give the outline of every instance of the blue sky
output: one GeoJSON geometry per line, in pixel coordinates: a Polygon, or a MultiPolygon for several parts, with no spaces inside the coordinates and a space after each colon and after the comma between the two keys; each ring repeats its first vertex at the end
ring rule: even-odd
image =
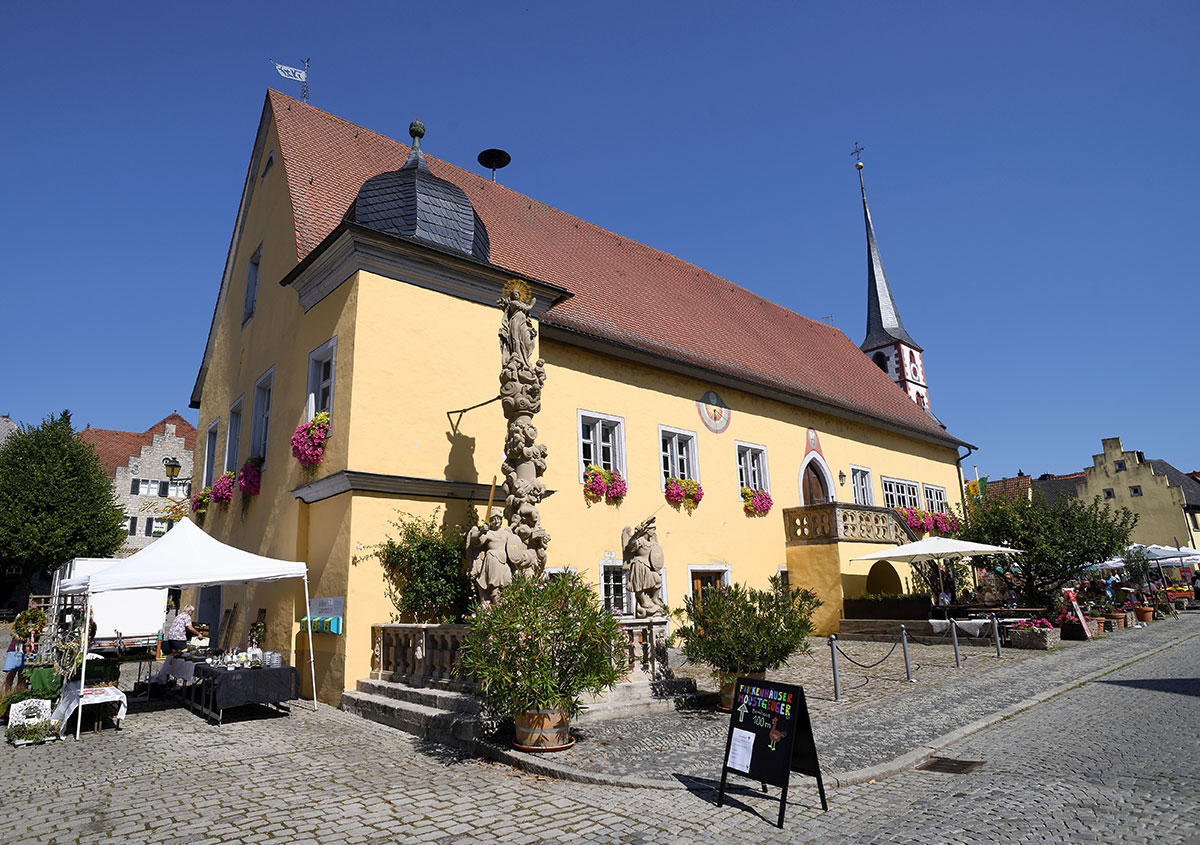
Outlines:
{"type": "Polygon", "coordinates": [[[184,414],[200,361],[265,89],[299,92],[267,63],[312,58],[312,104],[397,139],[419,112],[428,153],[469,168],[484,147],[501,146],[514,156],[500,181],[539,200],[696,263],[809,317],[830,321],[859,343],[865,329],[866,263],[861,208],[850,149],[862,141],[868,191],[883,259],[907,329],[924,348],[932,407],[953,433],[982,447],[964,465],[991,476],[1080,470],[1108,435],[1186,470],[1200,469],[1196,270],[1192,258],[1200,177],[1196,91],[1200,3],[604,3],[424,3],[24,4],[7,9],[0,60],[7,102],[0,156],[6,170],[0,216],[6,259],[0,346],[0,412],[29,423],[67,407],[78,424],[141,431],[176,408],[184,414]]]}

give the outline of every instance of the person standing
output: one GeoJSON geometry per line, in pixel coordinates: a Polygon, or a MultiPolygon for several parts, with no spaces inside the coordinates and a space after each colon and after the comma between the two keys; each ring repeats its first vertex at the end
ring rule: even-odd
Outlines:
{"type": "Polygon", "coordinates": [[[193,626],[192,614],[194,613],[194,606],[188,605],[177,615],[168,632],[165,642],[165,648],[169,654],[175,655],[185,650],[189,636],[200,636],[199,632],[193,626]]]}

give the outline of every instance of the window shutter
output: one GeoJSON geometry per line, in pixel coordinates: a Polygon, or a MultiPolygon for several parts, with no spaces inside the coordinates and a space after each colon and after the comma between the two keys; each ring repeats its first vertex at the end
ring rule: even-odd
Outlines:
{"type": "Polygon", "coordinates": [[[154,521],[152,517],[146,517],[145,536],[153,536],[153,521],[154,521]]]}
{"type": "Polygon", "coordinates": [[[132,536],[136,535],[137,525],[137,517],[130,517],[128,527],[128,535],[132,536]]]}
{"type": "Polygon", "coordinates": [[[159,481],[159,491],[158,493],[159,497],[168,497],[168,486],[169,486],[167,481],[159,481]]]}
{"type": "Polygon", "coordinates": [[[167,525],[166,530],[169,531],[173,528],[174,522],[174,520],[168,519],[167,521],[167,525]]]}
{"type": "Polygon", "coordinates": [[[139,490],[139,480],[136,478],[131,478],[131,484],[130,495],[137,495],[139,490]]]}

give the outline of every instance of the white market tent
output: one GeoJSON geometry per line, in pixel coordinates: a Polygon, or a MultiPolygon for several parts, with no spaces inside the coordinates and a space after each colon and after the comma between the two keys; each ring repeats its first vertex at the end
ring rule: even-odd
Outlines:
{"type": "MultiPolygon", "coordinates": [[[[199,587],[302,578],[304,583],[306,619],[309,599],[306,564],[260,556],[222,543],[209,535],[188,519],[175,524],[174,528],[155,542],[131,556],[89,575],[68,579],[60,584],[59,591],[65,594],[86,594],[84,619],[88,619],[92,593],[147,588],[178,587],[199,587]]],[[[312,646],[311,622],[309,622],[309,657],[314,709],[316,705],[315,663],[312,646]]],[[[84,687],[86,660],[81,670],[80,687],[84,687]]],[[[87,628],[85,624],[83,651],[87,651],[87,628]]],[[[80,735],[77,723],[76,738],[80,735]]]]}

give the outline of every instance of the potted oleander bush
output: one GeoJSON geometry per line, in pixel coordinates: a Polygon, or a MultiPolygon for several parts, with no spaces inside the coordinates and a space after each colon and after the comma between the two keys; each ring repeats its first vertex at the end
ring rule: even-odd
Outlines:
{"type": "Polygon", "coordinates": [[[458,654],[457,676],[478,682],[480,697],[493,715],[512,715],[515,727],[514,745],[521,750],[540,751],[564,750],[574,744],[569,732],[570,720],[583,710],[582,694],[598,695],[618,683],[629,672],[628,637],[620,628],[616,617],[602,606],[598,596],[576,573],[569,572],[546,579],[518,575],[500,594],[497,602],[480,604],[466,619],[468,628],[458,654]]]}
{"type": "Polygon", "coordinates": [[[763,677],[766,671],[781,668],[796,652],[807,651],[813,613],[822,603],[811,590],[789,587],[777,576],[771,578],[767,590],[753,589],[737,583],[729,587],[719,586],[704,590],[701,595],[687,597],[682,608],[671,613],[680,623],[671,638],[672,644],[679,644],[689,663],[708,665],[721,689],[720,709],[728,711],[732,705],[734,684],[738,676],[763,677]]]}

